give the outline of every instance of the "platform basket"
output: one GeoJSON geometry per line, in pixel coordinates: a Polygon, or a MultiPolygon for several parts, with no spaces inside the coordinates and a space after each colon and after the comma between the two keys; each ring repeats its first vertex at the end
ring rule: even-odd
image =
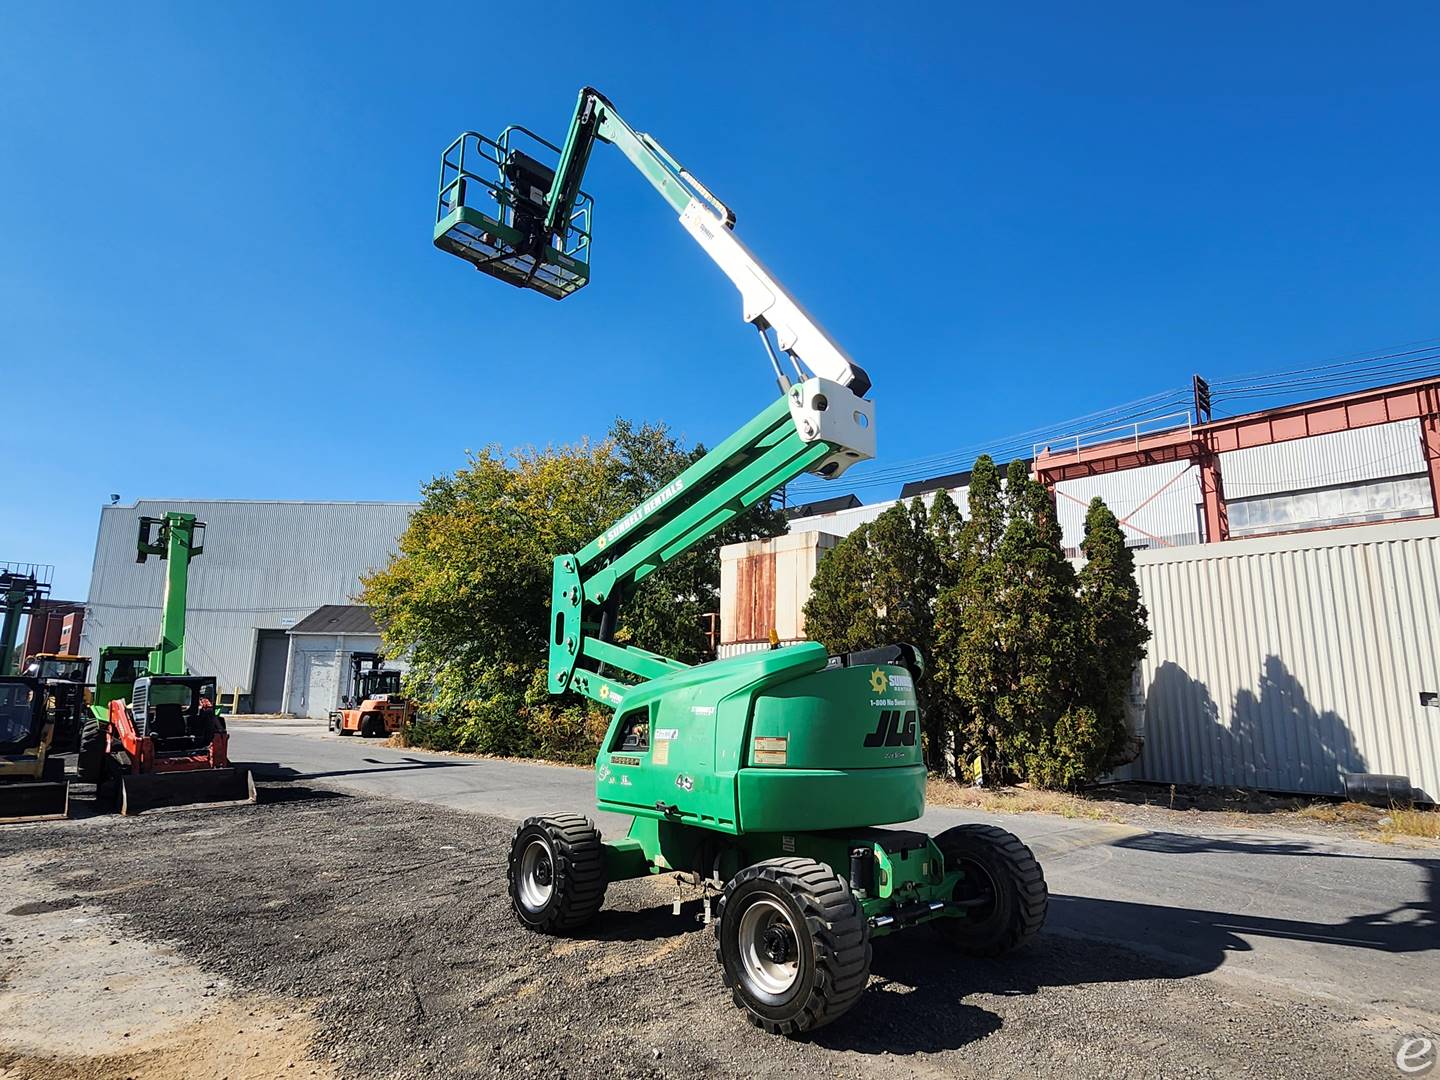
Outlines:
{"type": "Polygon", "coordinates": [[[503,167],[513,149],[558,158],[559,150],[552,144],[521,127],[510,127],[496,141],[474,132],[466,132],[449,145],[442,157],[434,239],[435,246],[474,265],[479,270],[515,286],[531,289],[560,300],[588,285],[593,200],[581,192],[563,232],[540,243],[530,242],[525,231],[516,227],[517,207],[523,205],[503,167]]]}

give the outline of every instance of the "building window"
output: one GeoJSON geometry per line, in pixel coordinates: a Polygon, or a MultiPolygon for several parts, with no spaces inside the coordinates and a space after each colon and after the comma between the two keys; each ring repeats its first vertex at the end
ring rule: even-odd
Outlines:
{"type": "Polygon", "coordinates": [[[1226,501],[1231,538],[1236,538],[1299,530],[1430,516],[1434,512],[1427,477],[1422,475],[1377,480],[1226,501]]]}

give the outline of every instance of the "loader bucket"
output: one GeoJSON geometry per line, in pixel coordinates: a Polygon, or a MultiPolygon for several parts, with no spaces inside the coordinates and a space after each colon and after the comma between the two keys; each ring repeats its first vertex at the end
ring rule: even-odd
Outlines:
{"type": "Polygon", "coordinates": [[[226,768],[154,773],[125,774],[120,778],[119,807],[121,815],[136,815],[155,808],[194,805],[230,805],[257,802],[257,791],[252,774],[248,769],[230,767],[226,768]]]}
{"type": "Polygon", "coordinates": [[[65,781],[36,781],[30,782],[0,783],[0,823],[52,820],[69,818],[69,784],[65,781]]]}

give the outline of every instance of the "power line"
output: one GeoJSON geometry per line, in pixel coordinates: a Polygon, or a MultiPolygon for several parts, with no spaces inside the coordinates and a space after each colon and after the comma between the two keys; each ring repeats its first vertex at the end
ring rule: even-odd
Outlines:
{"type": "MultiPolygon", "coordinates": [[[[856,492],[968,469],[981,454],[988,454],[1000,464],[1016,458],[1029,459],[1036,445],[1075,438],[1077,434],[1095,434],[1110,428],[1143,424],[1193,405],[1189,386],[1164,391],[1058,423],[868,470],[864,464],[855,467],[849,487],[856,492]]],[[[1305,392],[1414,380],[1440,374],[1440,337],[1411,342],[1374,354],[1358,354],[1286,370],[1252,373],[1211,380],[1212,402],[1242,402],[1296,397],[1305,392]]],[[[806,477],[792,484],[792,497],[799,500],[816,497],[829,488],[828,482],[806,477]]]]}

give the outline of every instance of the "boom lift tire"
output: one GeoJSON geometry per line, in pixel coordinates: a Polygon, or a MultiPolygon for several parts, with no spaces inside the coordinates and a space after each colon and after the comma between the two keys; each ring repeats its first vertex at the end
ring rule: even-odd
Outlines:
{"type": "Polygon", "coordinates": [[[939,920],[931,924],[942,937],[967,956],[992,957],[1010,951],[1035,934],[1043,926],[1048,906],[1048,890],[1042,870],[1030,849],[1012,833],[989,824],[966,824],[947,830],[934,839],[944,857],[946,871],[961,869],[966,875],[956,886],[953,899],[970,902],[988,900],[969,907],[966,917],[939,920]]]}
{"type": "Polygon", "coordinates": [[[84,721],[79,734],[76,770],[78,779],[83,783],[99,784],[103,778],[105,761],[106,741],[105,733],[98,721],[92,718],[84,721]]]}
{"type": "Polygon", "coordinates": [[[838,1018],[856,1003],[868,984],[871,958],[868,923],[847,882],[822,863],[807,858],[789,857],[759,862],[741,871],[725,886],[716,923],[717,957],[736,1006],[745,1012],[751,1023],[773,1034],[793,1035],[813,1030],[838,1018]]]}
{"type": "Polygon", "coordinates": [[[548,933],[562,933],[581,927],[593,919],[602,906],[607,883],[604,853],[600,832],[589,818],[579,815],[559,814],[527,819],[518,829],[512,841],[507,874],[512,905],[521,922],[531,930],[548,933]]]}

